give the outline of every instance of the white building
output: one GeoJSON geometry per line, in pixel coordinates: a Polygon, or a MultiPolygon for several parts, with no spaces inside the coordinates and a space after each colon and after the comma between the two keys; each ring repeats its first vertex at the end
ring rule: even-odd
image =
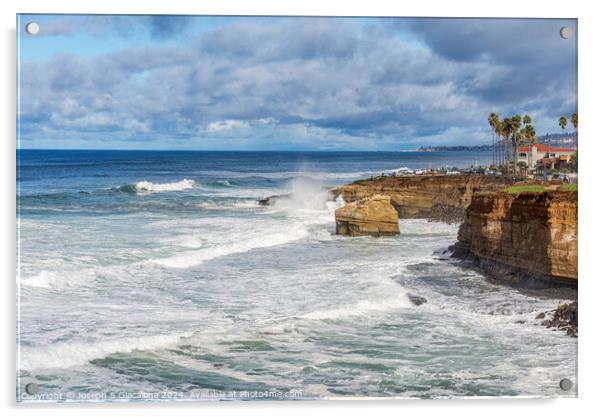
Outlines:
{"type": "Polygon", "coordinates": [[[573,148],[554,147],[540,144],[535,144],[532,146],[517,147],[517,162],[525,162],[529,170],[534,170],[540,160],[545,163],[556,160],[562,160],[567,161],[573,153],[577,150],[573,148]]]}

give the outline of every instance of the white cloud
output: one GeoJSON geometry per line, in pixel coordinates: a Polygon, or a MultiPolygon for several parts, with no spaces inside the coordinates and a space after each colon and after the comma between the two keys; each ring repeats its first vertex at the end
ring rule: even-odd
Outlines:
{"type": "MultiPolygon", "coordinates": [[[[397,20],[371,20],[369,25],[357,25],[354,20],[276,18],[267,20],[242,18],[202,33],[185,43],[139,46],[88,58],[72,54],[58,55],[46,61],[24,58],[21,64],[21,133],[34,147],[36,140],[79,138],[82,147],[105,140],[114,142],[114,146],[162,146],[169,140],[170,147],[223,146],[260,149],[321,149],[328,148],[397,150],[421,144],[489,143],[487,116],[492,110],[504,115],[530,113],[539,134],[557,130],[557,116],[574,112],[576,96],[570,73],[544,63],[547,53],[537,52],[542,45],[522,42],[519,57],[494,49],[485,56],[482,52],[499,37],[507,45],[503,32],[487,32],[486,42],[479,40],[465,56],[457,56],[466,49],[461,41],[438,44],[453,28],[440,28],[437,33],[424,35],[422,47],[414,46],[421,37],[406,39],[386,23],[397,20]]],[[[439,27],[429,25],[421,28],[410,28],[419,34],[439,27]]],[[[98,28],[106,26],[106,20],[98,20],[98,28]]],[[[528,25],[538,25],[540,21],[529,21],[528,25]]],[[[160,26],[168,33],[172,26],[160,26]]],[[[69,36],[80,36],[78,30],[69,36]]]]}
{"type": "Polygon", "coordinates": [[[214,133],[219,132],[230,131],[236,129],[240,129],[247,128],[251,125],[248,122],[240,120],[235,120],[230,119],[226,120],[213,122],[208,124],[206,131],[209,133],[214,133]]]}

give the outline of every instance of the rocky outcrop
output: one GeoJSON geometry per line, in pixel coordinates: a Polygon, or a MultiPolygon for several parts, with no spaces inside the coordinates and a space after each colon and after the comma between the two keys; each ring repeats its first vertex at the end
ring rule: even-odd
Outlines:
{"type": "Polygon", "coordinates": [[[290,195],[289,195],[283,194],[285,195],[274,195],[263,198],[257,200],[257,203],[261,206],[270,206],[276,204],[280,201],[284,201],[291,200],[291,199],[290,195]]]}
{"type": "Polygon", "coordinates": [[[449,224],[455,224],[460,223],[464,220],[465,207],[454,207],[447,205],[436,204],[432,207],[427,219],[430,222],[441,222],[449,224]]]}
{"type": "Polygon", "coordinates": [[[466,217],[459,230],[457,243],[454,248],[454,257],[470,258],[476,265],[498,277],[518,283],[525,283],[531,281],[576,286],[578,277],[578,258],[577,249],[578,235],[577,222],[578,200],[577,192],[558,192],[526,193],[511,195],[503,192],[475,194],[466,211],[466,217]]]}
{"type": "Polygon", "coordinates": [[[377,194],[389,196],[392,204],[400,218],[429,218],[437,220],[441,218],[453,221],[458,221],[458,209],[463,209],[470,203],[473,193],[480,191],[494,191],[503,189],[512,184],[511,180],[500,177],[481,175],[467,175],[450,176],[438,175],[394,177],[381,177],[358,181],[348,185],[339,186],[330,191],[334,196],[341,195],[347,203],[377,194]]]}
{"type": "Polygon", "coordinates": [[[414,305],[419,306],[426,303],[427,301],[428,300],[424,297],[410,293],[406,293],[408,298],[414,305]]]}
{"type": "Polygon", "coordinates": [[[541,324],[549,328],[553,328],[558,330],[565,331],[569,336],[578,337],[578,301],[574,301],[570,303],[564,303],[554,310],[539,314],[535,319],[544,319],[541,324]]]}
{"type": "Polygon", "coordinates": [[[341,235],[358,236],[363,236],[368,235],[372,236],[395,235],[399,234],[399,226],[397,212],[391,204],[389,196],[379,195],[373,195],[347,204],[335,211],[336,227],[336,233],[341,235]]]}

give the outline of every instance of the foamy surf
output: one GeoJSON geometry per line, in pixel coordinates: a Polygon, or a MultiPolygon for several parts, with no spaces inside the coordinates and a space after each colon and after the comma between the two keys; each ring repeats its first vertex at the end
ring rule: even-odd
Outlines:
{"type": "Polygon", "coordinates": [[[85,365],[91,360],[103,358],[114,353],[127,353],[137,350],[155,350],[175,346],[180,340],[191,336],[194,332],[184,332],[167,335],[159,335],[144,337],[136,337],[86,343],[59,343],[42,347],[21,347],[19,359],[20,359],[20,370],[28,370],[54,368],[66,368],[79,365],[85,365]]]}
{"type": "Polygon", "coordinates": [[[242,240],[238,242],[225,244],[195,251],[190,251],[166,258],[158,259],[153,259],[148,261],[163,266],[173,268],[188,268],[199,265],[205,262],[219,257],[242,253],[257,249],[276,246],[286,244],[302,238],[308,234],[307,229],[301,228],[293,228],[289,230],[274,232],[242,240]]]}
{"type": "Polygon", "coordinates": [[[42,271],[35,275],[28,277],[19,277],[17,280],[17,284],[22,286],[34,288],[49,289],[53,287],[57,283],[57,278],[56,274],[48,271],[42,271]]]}
{"type": "Polygon", "coordinates": [[[34,379],[42,392],[139,392],[163,392],[166,388],[199,391],[192,386],[200,377],[207,390],[235,389],[255,382],[274,387],[294,387],[316,397],[401,395],[411,397],[478,395],[558,395],[557,381],[564,377],[576,381],[576,340],[538,325],[537,313],[555,308],[561,300],[540,301],[503,287],[491,287],[483,277],[450,261],[441,261],[439,250],[456,242],[458,227],[416,219],[400,219],[400,237],[350,239],[335,235],[334,210],[345,203],[341,197],[323,194],[347,174],[331,171],[378,171],[405,165],[414,169],[427,163],[398,158],[360,164],[346,153],[307,166],[320,172],[307,173],[298,161],[311,155],[291,155],[283,165],[256,161],[255,154],[232,163],[231,154],[208,153],[152,154],[122,153],[112,163],[110,153],[101,164],[88,165],[90,154],[69,153],[69,178],[61,161],[56,169],[37,169],[38,163],[54,164],[55,154],[23,170],[23,177],[35,177],[38,182],[22,181],[23,189],[35,198],[20,199],[20,290],[19,365],[22,387],[34,379]],[[292,193],[290,205],[283,200],[269,206],[257,205],[258,198],[292,193]],[[441,370],[448,360],[465,373],[448,372],[443,389],[441,370]],[[407,297],[408,292],[426,298],[428,303],[416,307],[407,297]],[[186,178],[195,180],[191,188],[177,186],[186,178]],[[276,178],[267,180],[259,173],[277,169],[267,175],[276,178]],[[232,175],[212,172],[236,169],[232,175]],[[436,388],[415,391],[416,386],[436,388]],[[158,164],[148,164],[149,154],[158,164]],[[137,185],[143,179],[153,185],[137,185]]]}
{"type": "Polygon", "coordinates": [[[384,313],[398,309],[412,307],[412,304],[408,298],[407,293],[403,293],[393,297],[377,300],[363,300],[356,303],[332,309],[319,310],[303,315],[302,318],[313,320],[340,320],[360,316],[365,317],[377,313],[384,313]]]}
{"type": "Polygon", "coordinates": [[[34,290],[53,290],[57,289],[64,290],[68,288],[81,288],[90,284],[96,276],[96,272],[92,269],[86,268],[82,268],[76,269],[72,267],[61,270],[42,270],[38,273],[30,276],[25,277],[19,274],[16,281],[17,285],[23,288],[28,288],[34,290]]]}
{"type": "Polygon", "coordinates": [[[177,182],[167,183],[155,183],[148,181],[141,181],[135,184],[135,188],[137,192],[144,193],[159,192],[182,191],[193,188],[195,181],[187,179],[182,180],[177,182]]]}

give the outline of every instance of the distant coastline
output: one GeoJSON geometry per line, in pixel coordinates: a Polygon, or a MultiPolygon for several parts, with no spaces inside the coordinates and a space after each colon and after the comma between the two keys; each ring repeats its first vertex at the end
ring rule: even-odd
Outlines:
{"type": "Polygon", "coordinates": [[[422,146],[416,149],[417,152],[428,152],[451,151],[491,151],[491,145],[477,145],[473,146],[422,146]]]}
{"type": "MultiPolygon", "coordinates": [[[[577,132],[569,134],[555,133],[542,135],[538,137],[538,143],[551,146],[568,147],[573,147],[578,141],[578,134],[577,132]]],[[[416,149],[417,152],[429,152],[452,151],[492,151],[492,144],[484,144],[482,145],[475,145],[471,146],[467,145],[445,146],[422,146],[416,149]]]]}

